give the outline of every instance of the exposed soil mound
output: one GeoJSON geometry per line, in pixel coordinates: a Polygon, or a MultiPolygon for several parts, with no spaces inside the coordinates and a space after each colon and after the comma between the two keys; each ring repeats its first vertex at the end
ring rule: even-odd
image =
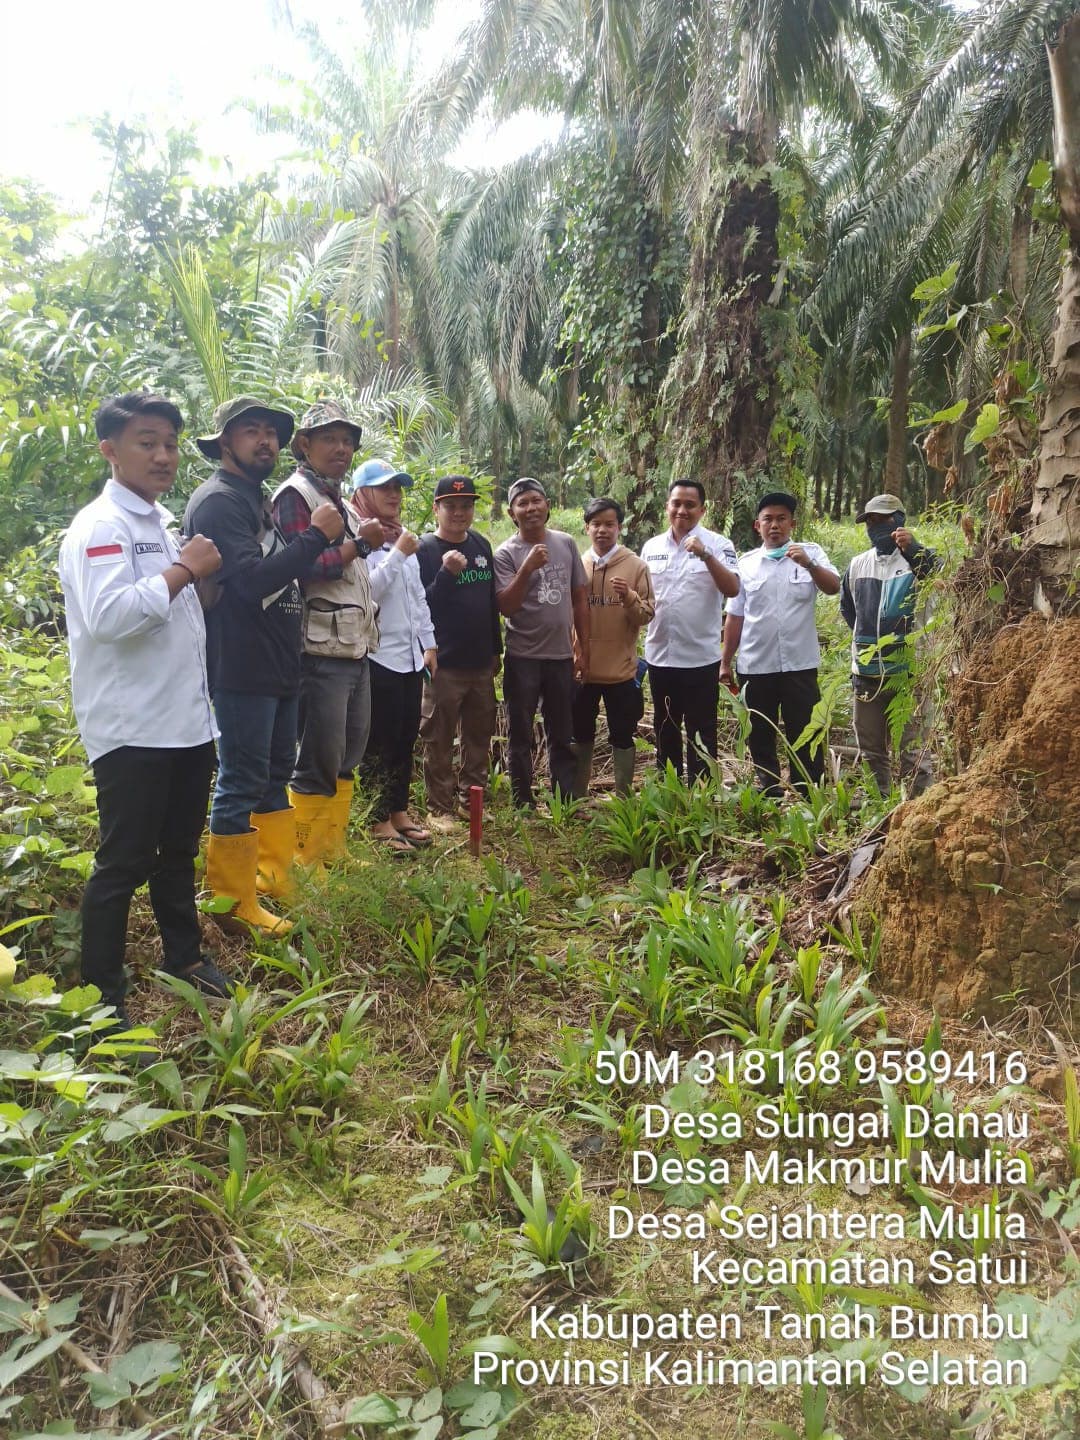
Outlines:
{"type": "Polygon", "coordinates": [[[1033,615],[1001,632],[973,657],[955,691],[955,725],[958,753],[971,764],[961,775],[942,782],[896,811],[888,839],[855,908],[862,918],[875,913],[883,927],[879,977],[885,988],[931,1002],[944,1013],[1001,1014],[1022,1000],[1072,1009],[1080,1004],[1070,985],[1080,938],[1080,620],[1050,622],[1033,615]]]}

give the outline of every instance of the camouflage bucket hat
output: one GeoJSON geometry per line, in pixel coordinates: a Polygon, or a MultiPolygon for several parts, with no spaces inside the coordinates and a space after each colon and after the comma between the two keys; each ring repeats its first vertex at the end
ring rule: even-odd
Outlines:
{"type": "Polygon", "coordinates": [[[301,435],[336,424],[342,424],[349,428],[353,435],[354,449],[358,447],[363,433],[360,425],[347,414],[339,403],[333,400],[325,399],[317,402],[304,412],[300,420],[291,444],[292,453],[299,461],[306,458],[297,445],[297,441],[301,435]]]}
{"type": "Polygon", "coordinates": [[[280,446],[284,447],[292,435],[295,422],[291,414],[250,395],[242,395],[225,402],[217,407],[212,417],[213,434],[197,437],[196,443],[201,452],[209,459],[216,460],[221,458],[220,439],[228,425],[249,412],[258,412],[269,417],[276,429],[280,446]]]}

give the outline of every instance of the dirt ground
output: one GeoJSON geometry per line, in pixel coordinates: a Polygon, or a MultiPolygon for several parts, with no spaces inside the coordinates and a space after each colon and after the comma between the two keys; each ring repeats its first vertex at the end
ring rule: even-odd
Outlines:
{"type": "Polygon", "coordinates": [[[856,914],[879,917],[883,933],[878,977],[886,989],[929,1002],[944,1013],[997,1016],[1024,1002],[1046,1006],[1076,1023],[1080,1002],[1076,991],[1080,909],[1080,785],[1076,782],[1080,766],[1080,619],[1050,622],[1034,614],[1006,628],[975,652],[954,688],[954,735],[968,767],[895,812],[887,842],[860,895],[856,914]]]}

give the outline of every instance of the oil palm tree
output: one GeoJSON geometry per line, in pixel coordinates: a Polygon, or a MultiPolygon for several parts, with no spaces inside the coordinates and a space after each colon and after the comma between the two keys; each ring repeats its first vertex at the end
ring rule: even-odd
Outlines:
{"type": "Polygon", "coordinates": [[[586,0],[490,0],[438,78],[429,103],[460,125],[485,102],[499,115],[529,105],[562,111],[568,147],[589,129],[627,160],[627,176],[664,220],[682,227],[684,213],[690,216],[690,256],[679,357],[668,381],[669,427],[685,460],[725,498],[735,473],[761,468],[768,438],[775,354],[759,320],[774,294],[780,205],[762,165],[772,160],[784,118],[814,101],[827,112],[859,116],[867,108],[865,94],[900,74],[914,47],[914,27],[900,7],[863,0],[734,0],[650,0],[634,5],[586,0]]]}
{"type": "Polygon", "coordinates": [[[454,174],[443,164],[444,143],[407,103],[413,81],[410,59],[392,37],[374,40],[354,54],[345,56],[308,23],[297,32],[311,56],[313,79],[283,76],[295,96],[285,105],[252,107],[260,129],[293,134],[304,148],[304,158],[293,181],[302,205],[288,208],[275,224],[275,238],[291,248],[346,216],[353,218],[353,253],[345,284],[332,298],[343,312],[359,314],[368,325],[356,324],[342,337],[344,362],[358,381],[384,356],[392,370],[409,362],[434,373],[435,358],[442,342],[445,316],[435,257],[440,208],[454,174]]]}
{"type": "MultiPolygon", "coordinates": [[[[868,375],[892,346],[901,351],[918,308],[911,295],[919,281],[952,267],[950,326],[921,336],[910,369],[919,394],[933,409],[960,398],[968,407],[959,420],[935,434],[936,449],[951,465],[948,481],[960,495],[974,482],[974,455],[964,456],[964,439],[981,398],[989,398],[1006,367],[1026,352],[1038,365],[1048,360],[1056,269],[1045,225],[1033,236],[1028,178],[1033,163],[1049,154],[1051,139],[1050,87],[1045,44],[1067,6],[1032,0],[1009,0],[952,20],[931,38],[921,74],[864,156],[855,156],[832,173],[818,245],[819,272],[800,319],[810,332],[840,347],[861,333],[874,351],[859,362],[868,375]],[[987,321],[1006,320],[1015,340],[1004,355],[987,341],[987,321]]],[[[893,446],[889,489],[900,490],[904,396],[897,394],[891,407],[893,446]]]]}

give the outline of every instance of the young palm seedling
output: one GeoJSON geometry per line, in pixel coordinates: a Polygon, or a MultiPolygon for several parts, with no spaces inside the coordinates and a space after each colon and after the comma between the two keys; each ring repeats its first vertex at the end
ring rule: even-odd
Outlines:
{"type": "Polygon", "coordinates": [[[588,1253],[590,1232],[590,1207],[583,1197],[579,1170],[556,1206],[550,1204],[539,1163],[533,1160],[531,1192],[527,1197],[510,1172],[506,1176],[507,1187],[523,1218],[521,1232],[526,1246],[546,1268],[551,1269],[583,1257],[588,1253]]]}

